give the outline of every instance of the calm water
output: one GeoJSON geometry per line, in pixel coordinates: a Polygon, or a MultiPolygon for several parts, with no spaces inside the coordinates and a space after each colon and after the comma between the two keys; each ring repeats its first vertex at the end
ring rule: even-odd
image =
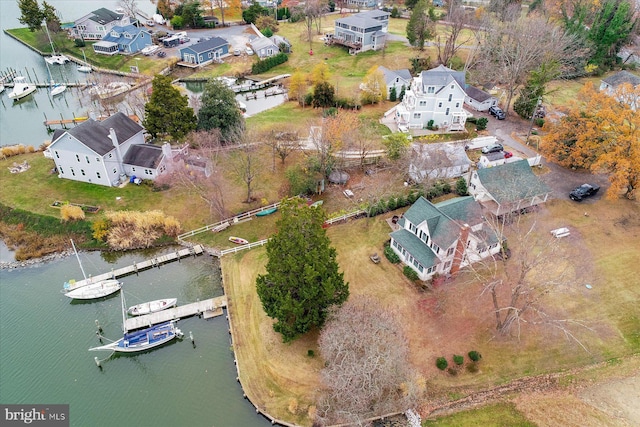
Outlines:
{"type": "MultiPolygon", "coordinates": [[[[106,357],[106,352],[88,352],[87,348],[98,345],[94,320],[98,319],[104,330],[103,335],[115,339],[121,336],[121,301],[119,295],[89,303],[73,303],[59,292],[64,280],[82,277],[76,259],[71,257],[32,268],[0,272],[0,403],[70,403],[71,426],[266,426],[271,424],[256,414],[250,403],[242,397],[242,391],[237,381],[225,316],[207,320],[195,317],[179,321],[178,325],[186,335],[187,339],[135,356],[113,357],[102,364],[102,371],[95,365],[93,356],[106,357]],[[197,342],[195,350],[188,338],[190,330],[197,342]]],[[[217,260],[207,256],[187,259],[123,278],[126,302],[130,305],[163,297],[177,297],[180,304],[222,295],[217,260]]],[[[138,253],[107,262],[98,252],[80,254],[86,274],[95,274],[145,259],[149,254],[138,253]]]]}

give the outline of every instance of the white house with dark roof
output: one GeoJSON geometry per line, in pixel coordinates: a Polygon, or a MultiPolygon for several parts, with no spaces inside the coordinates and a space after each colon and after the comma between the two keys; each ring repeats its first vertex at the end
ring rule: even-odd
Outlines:
{"type": "Polygon", "coordinates": [[[123,175],[136,176],[143,179],[154,179],[166,170],[166,154],[162,148],[145,144],[144,128],[136,122],[120,112],[102,121],[90,119],[73,128],[65,130],[55,130],[52,140],[44,155],[54,160],[59,177],[72,180],[107,186],[115,186],[119,184],[123,175]]]}
{"type": "Polygon", "coordinates": [[[435,144],[412,144],[412,153],[408,171],[409,175],[414,182],[420,183],[426,180],[432,180],[456,178],[468,172],[472,163],[468,156],[463,143],[439,143],[435,144]]]}
{"type": "Polygon", "coordinates": [[[122,13],[118,13],[105,8],[100,8],[74,21],[74,25],[71,29],[71,34],[74,38],[78,38],[88,40],[100,40],[105,36],[116,26],[126,26],[134,22],[130,17],[122,13]]]}
{"type": "MultiPolygon", "coordinates": [[[[622,85],[627,84],[634,88],[640,87],[640,77],[633,74],[627,71],[621,71],[601,80],[599,90],[604,92],[611,96],[617,96],[616,91],[618,91],[622,85]]],[[[633,111],[640,109],[640,101],[635,97],[624,97],[623,101],[630,105],[630,106],[633,111]]]]}
{"type": "Polygon", "coordinates": [[[355,54],[369,50],[378,50],[383,48],[385,44],[390,13],[379,10],[372,10],[337,19],[334,24],[334,33],[328,42],[343,45],[349,48],[349,54],[355,54]]]}
{"type": "Polygon", "coordinates": [[[465,72],[455,71],[444,66],[440,65],[433,69],[421,72],[419,76],[413,78],[410,87],[406,92],[402,101],[395,109],[394,119],[398,126],[406,127],[410,129],[421,129],[426,128],[429,122],[433,119],[433,126],[450,131],[464,130],[467,116],[463,108],[466,96],[465,87],[465,72]]]}
{"type": "Polygon", "coordinates": [[[108,34],[103,37],[100,41],[93,44],[93,52],[108,55],[112,55],[120,53],[127,54],[134,54],[140,51],[146,47],[153,44],[151,35],[144,27],[140,28],[133,25],[128,25],[124,26],[114,26],[108,34]]]}
{"type": "Polygon", "coordinates": [[[547,201],[551,191],[546,184],[539,179],[533,172],[527,160],[521,160],[500,165],[476,170],[472,174],[468,190],[479,203],[494,215],[499,216],[513,212],[526,211],[547,201]]]}
{"type": "Polygon", "coordinates": [[[498,104],[498,99],[494,96],[480,89],[470,85],[467,85],[465,89],[466,93],[465,104],[474,109],[478,111],[487,111],[490,107],[498,104]]]}
{"type": "Polygon", "coordinates": [[[387,68],[383,66],[379,66],[377,69],[383,73],[387,89],[387,98],[389,98],[391,92],[391,88],[395,88],[397,97],[401,92],[403,85],[406,91],[410,86],[412,78],[409,70],[407,69],[392,70],[387,68]]]}
{"type": "Polygon", "coordinates": [[[427,280],[436,274],[454,274],[464,267],[499,252],[500,248],[499,239],[484,220],[482,207],[470,196],[457,198],[434,204],[421,197],[411,206],[397,223],[400,228],[390,234],[391,239],[390,246],[403,262],[418,273],[420,280],[427,280]]]}
{"type": "Polygon", "coordinates": [[[192,44],[179,50],[181,61],[192,64],[196,64],[202,66],[230,55],[229,54],[229,44],[225,39],[218,37],[212,37],[212,38],[192,44]]]}

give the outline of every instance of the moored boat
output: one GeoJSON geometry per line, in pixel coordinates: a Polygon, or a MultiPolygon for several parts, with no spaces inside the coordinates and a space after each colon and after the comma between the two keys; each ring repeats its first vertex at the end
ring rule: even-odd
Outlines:
{"type": "Polygon", "coordinates": [[[108,350],[117,352],[132,353],[148,350],[161,345],[183,335],[181,330],[176,327],[174,321],[170,321],[140,330],[131,332],[125,332],[122,338],[114,342],[101,346],[90,348],[89,351],[93,351],[108,350]]]}
{"type": "Polygon", "coordinates": [[[76,288],[64,293],[65,296],[73,299],[86,300],[95,299],[107,296],[119,291],[122,287],[122,283],[114,279],[109,279],[107,280],[103,280],[76,288]]]}
{"type": "Polygon", "coordinates": [[[36,91],[37,88],[35,84],[29,83],[25,80],[27,79],[23,76],[19,76],[14,79],[14,86],[12,91],[8,95],[9,99],[17,100],[21,99],[36,91]]]}
{"type": "Polygon", "coordinates": [[[60,65],[64,65],[71,60],[66,56],[61,54],[55,54],[49,57],[45,57],[45,61],[49,64],[52,65],[56,64],[60,65]]]}
{"type": "Polygon", "coordinates": [[[229,242],[230,241],[237,244],[247,244],[249,243],[248,240],[238,237],[234,236],[230,236],[229,238],[229,242]]]}
{"type": "Polygon", "coordinates": [[[135,316],[148,314],[164,310],[169,308],[175,306],[177,302],[177,298],[166,298],[152,301],[132,306],[127,309],[127,313],[135,316]]]}

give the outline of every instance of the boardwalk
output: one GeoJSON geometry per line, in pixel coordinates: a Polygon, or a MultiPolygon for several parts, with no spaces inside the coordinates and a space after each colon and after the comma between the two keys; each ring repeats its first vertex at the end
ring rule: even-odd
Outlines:
{"type": "Polygon", "coordinates": [[[163,264],[178,260],[191,255],[196,256],[201,254],[205,251],[201,245],[196,245],[192,247],[183,249],[163,255],[138,263],[109,272],[72,283],[69,288],[64,290],[67,292],[80,287],[103,280],[111,279],[115,279],[154,267],[159,267],[163,264]]]}
{"type": "Polygon", "coordinates": [[[209,318],[224,314],[222,308],[227,306],[227,299],[225,295],[218,297],[176,307],[150,314],[126,319],[125,323],[125,327],[128,331],[152,326],[153,325],[172,320],[188,317],[202,313],[204,318],[209,318]]]}

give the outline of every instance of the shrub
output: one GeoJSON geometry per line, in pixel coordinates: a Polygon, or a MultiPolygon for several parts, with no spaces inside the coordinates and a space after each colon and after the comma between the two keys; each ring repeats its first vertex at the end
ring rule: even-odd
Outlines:
{"type": "Polygon", "coordinates": [[[384,250],[384,254],[388,261],[392,263],[392,264],[396,264],[400,262],[400,258],[393,250],[390,246],[386,246],[384,250]]]}
{"type": "Polygon", "coordinates": [[[445,370],[447,368],[448,364],[447,360],[443,357],[440,357],[436,360],[436,364],[437,368],[441,370],[445,370]]]}
{"type": "Polygon", "coordinates": [[[398,101],[397,100],[397,91],[395,86],[392,86],[389,92],[389,101],[394,102],[398,101]]]}
{"type": "Polygon", "coordinates": [[[434,129],[434,120],[432,119],[428,121],[427,125],[427,129],[431,130],[434,129]]]}
{"type": "Polygon", "coordinates": [[[292,397],[289,400],[288,410],[290,413],[295,415],[298,411],[298,403],[297,399],[292,397]]]}
{"type": "Polygon", "coordinates": [[[184,23],[182,16],[174,16],[170,21],[171,26],[175,29],[179,29],[183,27],[184,23]]]}
{"type": "Polygon", "coordinates": [[[471,350],[468,354],[469,359],[475,362],[479,361],[482,357],[480,353],[474,350],[472,352],[471,350]]]}
{"type": "Polygon", "coordinates": [[[457,375],[458,372],[457,369],[453,368],[454,367],[449,367],[447,371],[450,375],[454,376],[457,375]]]}
{"type": "Polygon", "coordinates": [[[486,129],[488,123],[488,119],[486,117],[482,117],[478,119],[476,123],[476,127],[478,131],[481,131],[486,129]]]}
{"type": "Polygon", "coordinates": [[[479,369],[476,363],[471,363],[466,366],[467,371],[471,373],[475,373],[478,372],[479,369]]]}
{"type": "Polygon", "coordinates": [[[105,241],[108,233],[109,224],[106,219],[101,219],[94,222],[91,227],[93,232],[92,236],[96,240],[101,241],[105,241]]]}
{"type": "Polygon", "coordinates": [[[118,211],[116,212],[107,212],[105,216],[111,225],[107,237],[107,242],[112,249],[121,250],[150,247],[152,246],[165,236],[172,238],[176,237],[180,230],[180,225],[176,219],[159,211],[136,212],[132,211],[118,211]]]}
{"type": "Polygon", "coordinates": [[[546,121],[542,118],[538,118],[534,121],[536,125],[536,126],[542,128],[544,126],[545,122],[546,121]]]}
{"type": "Polygon", "coordinates": [[[307,353],[307,356],[310,357],[314,357],[315,355],[314,351],[315,350],[309,349],[307,353]]]}
{"type": "Polygon", "coordinates": [[[478,119],[478,117],[472,116],[467,118],[466,122],[471,123],[475,123],[473,124],[477,123],[478,119]]]}
{"type": "Polygon", "coordinates": [[[458,195],[463,196],[469,195],[468,194],[468,189],[467,184],[465,178],[461,177],[456,181],[456,187],[455,191],[458,195]]]}
{"type": "Polygon", "coordinates": [[[454,363],[459,366],[463,364],[464,362],[464,357],[461,355],[455,355],[454,353],[453,359],[454,363]]]}
{"type": "Polygon", "coordinates": [[[397,7],[395,6],[394,6],[391,11],[390,16],[392,18],[398,18],[400,17],[400,13],[397,7]]]}
{"type": "Polygon", "coordinates": [[[304,95],[304,105],[312,105],[313,99],[313,95],[312,93],[308,93],[304,95]]]}
{"type": "Polygon", "coordinates": [[[404,275],[412,281],[417,281],[419,278],[418,273],[409,266],[404,266],[403,271],[404,275]]]}
{"type": "Polygon", "coordinates": [[[81,207],[73,205],[67,204],[61,207],[61,217],[64,222],[70,221],[82,220],[85,218],[85,214],[81,207]]]}
{"type": "Polygon", "coordinates": [[[394,210],[395,210],[398,205],[397,203],[397,199],[394,197],[390,197],[388,201],[387,202],[387,208],[389,211],[394,210]]]}
{"type": "Polygon", "coordinates": [[[273,31],[269,28],[265,28],[260,32],[266,37],[272,37],[273,35],[273,31]]]}
{"type": "Polygon", "coordinates": [[[76,38],[74,41],[75,47],[81,48],[86,46],[84,39],[80,38],[76,38]]]}
{"type": "Polygon", "coordinates": [[[261,74],[283,63],[288,61],[288,56],[284,53],[279,53],[275,55],[262,60],[258,61],[252,65],[252,74],[261,74]]]}

